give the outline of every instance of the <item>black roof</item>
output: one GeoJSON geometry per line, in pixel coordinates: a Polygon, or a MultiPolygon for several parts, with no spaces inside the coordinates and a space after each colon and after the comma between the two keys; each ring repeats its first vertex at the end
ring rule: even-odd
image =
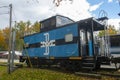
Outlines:
{"type": "Polygon", "coordinates": [[[92,26],[93,24],[93,30],[96,31],[100,30],[104,30],[104,27],[106,27],[102,24],[96,19],[92,17],[87,19],[81,20],[78,22],[81,24],[86,24],[87,22],[87,26],[92,26]]]}
{"type": "Polygon", "coordinates": [[[70,20],[74,22],[75,22],[75,21],[71,19],[68,17],[67,17],[60,15],[55,15],[53,16],[52,16],[48,18],[41,21],[40,20],[41,23],[49,19],[50,19],[54,18],[58,16],[69,19],[70,20]]]}

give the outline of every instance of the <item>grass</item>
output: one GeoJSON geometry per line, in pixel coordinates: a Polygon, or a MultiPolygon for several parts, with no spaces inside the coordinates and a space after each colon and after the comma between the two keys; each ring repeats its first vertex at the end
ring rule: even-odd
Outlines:
{"type": "MultiPolygon", "coordinates": [[[[2,66],[0,66],[0,74],[1,72],[0,76],[0,80],[86,80],[87,78],[77,76],[73,74],[64,73],[50,70],[45,69],[41,69],[29,68],[20,68],[14,71],[13,73],[9,74],[6,73],[6,68],[2,66]]],[[[91,80],[93,79],[88,79],[91,80]]]]}
{"type": "MultiPolygon", "coordinates": [[[[44,69],[30,68],[22,67],[24,68],[19,68],[10,74],[7,73],[7,67],[3,66],[0,66],[0,80],[97,80],[94,78],[84,77],[75,75],[70,73],[64,73],[59,71],[44,69]]],[[[114,78],[104,77],[102,77],[102,80],[116,80],[114,78]]]]}

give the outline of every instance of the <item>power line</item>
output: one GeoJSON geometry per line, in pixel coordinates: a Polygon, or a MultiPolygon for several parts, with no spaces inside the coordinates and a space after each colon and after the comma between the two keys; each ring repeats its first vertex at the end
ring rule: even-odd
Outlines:
{"type": "Polygon", "coordinates": [[[6,13],[0,13],[0,15],[9,14],[9,12],[4,12],[6,13]]]}
{"type": "Polygon", "coordinates": [[[27,0],[27,4],[34,6],[34,3],[36,5],[33,0],[32,1],[28,0],[27,0]]]}
{"type": "MultiPolygon", "coordinates": [[[[0,15],[9,14],[9,12],[3,12],[5,13],[0,13],[0,15]]],[[[9,6],[0,6],[0,8],[9,8],[9,6]]]]}
{"type": "Polygon", "coordinates": [[[38,6],[39,2],[38,0],[32,0],[34,4],[38,6]]]}
{"type": "Polygon", "coordinates": [[[30,1],[27,0],[27,3],[31,3],[29,2],[34,3],[31,5],[34,5],[39,6],[39,2],[40,4],[39,0],[30,0],[32,1],[28,0],[30,1]]]}
{"type": "Polygon", "coordinates": [[[39,3],[39,0],[36,0],[37,3],[39,3]]]}
{"type": "Polygon", "coordinates": [[[10,6],[0,6],[0,8],[8,8],[10,6]]]}
{"type": "Polygon", "coordinates": [[[38,4],[39,4],[39,0],[31,0],[33,1],[38,4]]]}

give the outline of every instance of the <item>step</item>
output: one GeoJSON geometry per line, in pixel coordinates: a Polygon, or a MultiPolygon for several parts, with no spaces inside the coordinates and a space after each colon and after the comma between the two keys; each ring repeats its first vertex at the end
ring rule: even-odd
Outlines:
{"type": "Polygon", "coordinates": [[[82,63],[82,66],[85,67],[94,67],[95,64],[93,63],[82,63]]]}
{"type": "Polygon", "coordinates": [[[96,61],[92,60],[83,60],[82,63],[94,63],[96,61]]]}
{"type": "Polygon", "coordinates": [[[87,69],[91,70],[95,68],[93,67],[84,67],[83,65],[82,69],[87,69]]]}
{"type": "Polygon", "coordinates": [[[94,61],[94,58],[86,58],[82,60],[83,62],[88,63],[94,63],[95,59],[94,61]]]}
{"type": "Polygon", "coordinates": [[[87,57],[83,58],[83,60],[95,60],[95,58],[91,57],[89,57],[85,58],[87,57]]]}
{"type": "Polygon", "coordinates": [[[103,62],[100,64],[105,65],[110,65],[110,62],[103,62]]]}
{"type": "Polygon", "coordinates": [[[84,56],[84,58],[95,58],[92,56],[84,56]]]}
{"type": "Polygon", "coordinates": [[[87,69],[91,70],[95,68],[95,61],[94,57],[84,57],[82,61],[82,69],[87,69]]]}
{"type": "Polygon", "coordinates": [[[83,58],[83,60],[94,60],[94,58],[93,57],[89,57],[87,58],[83,58]]]}
{"type": "Polygon", "coordinates": [[[81,64],[86,65],[94,65],[94,63],[86,63],[84,62],[81,64]]]}

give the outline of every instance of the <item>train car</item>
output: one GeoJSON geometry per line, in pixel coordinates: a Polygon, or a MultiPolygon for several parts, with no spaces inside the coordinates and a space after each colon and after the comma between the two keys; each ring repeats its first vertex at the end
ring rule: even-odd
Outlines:
{"type": "Polygon", "coordinates": [[[111,35],[110,38],[110,52],[113,57],[120,57],[120,35],[118,34],[116,35],[111,35]]]}
{"type": "Polygon", "coordinates": [[[114,34],[116,35],[111,35],[109,36],[110,40],[110,50],[109,48],[110,52],[111,56],[112,56],[113,62],[118,63],[120,63],[120,34],[114,34]]]}
{"type": "Polygon", "coordinates": [[[29,35],[23,37],[25,47],[24,45],[24,47],[22,56],[20,58],[20,62],[22,62],[27,61],[25,62],[29,65],[27,66],[34,65],[40,66],[44,65],[48,65],[49,66],[53,64],[56,64],[67,69],[76,69],[74,70],[83,69],[94,69],[100,67],[101,59],[108,57],[106,55],[102,56],[98,55],[98,49],[95,44],[93,39],[94,33],[95,31],[104,30],[104,25],[100,23],[97,19],[93,18],[90,18],[78,21],[79,22],[75,22],[69,18],[60,15],[56,15],[40,22],[41,24],[40,32],[35,34],[29,35]]]}

